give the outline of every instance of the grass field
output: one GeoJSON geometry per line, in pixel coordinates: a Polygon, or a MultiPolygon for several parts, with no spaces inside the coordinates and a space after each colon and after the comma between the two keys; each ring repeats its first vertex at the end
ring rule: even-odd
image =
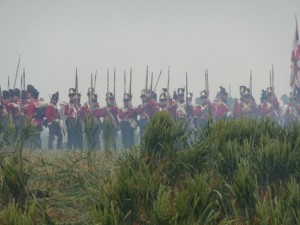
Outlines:
{"type": "Polygon", "coordinates": [[[300,167],[300,127],[297,123],[285,128],[269,121],[238,120],[220,121],[209,125],[204,131],[186,132],[181,124],[174,123],[166,114],[160,113],[154,117],[146,130],[145,137],[140,147],[126,151],[96,151],[92,149],[83,151],[42,151],[24,150],[17,145],[6,145],[4,131],[1,136],[0,173],[0,224],[165,224],[280,224],[300,224],[300,185],[299,181],[300,167]]]}

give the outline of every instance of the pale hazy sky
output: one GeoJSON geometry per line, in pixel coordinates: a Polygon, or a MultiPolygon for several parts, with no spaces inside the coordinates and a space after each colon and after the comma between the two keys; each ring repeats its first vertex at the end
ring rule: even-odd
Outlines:
{"type": "MultiPolygon", "coordinates": [[[[28,0],[24,1],[0,0],[0,81],[2,89],[7,87],[7,77],[10,76],[12,86],[15,75],[19,52],[22,51],[20,73],[25,66],[27,83],[33,84],[40,92],[41,97],[48,99],[49,94],[59,90],[62,101],[67,99],[68,89],[74,86],[75,68],[78,67],[79,89],[83,95],[83,101],[86,101],[86,94],[90,81],[90,74],[98,71],[96,90],[103,106],[106,89],[106,72],[108,67],[112,73],[114,66],[117,70],[116,98],[120,106],[123,94],[123,71],[133,68],[133,86],[134,104],[139,103],[140,90],[144,87],[146,68],[149,64],[149,73],[154,72],[154,80],[158,78],[159,70],[164,69],[157,89],[160,91],[161,87],[166,87],[168,64],[171,68],[170,90],[185,86],[185,72],[188,72],[190,90],[197,96],[204,87],[204,71],[208,68],[211,96],[212,100],[221,85],[228,89],[230,83],[232,96],[238,97],[240,84],[249,85],[249,72],[253,70],[253,93],[258,103],[261,90],[269,85],[269,71],[274,63],[275,73],[275,90],[278,96],[289,92],[290,59],[295,28],[295,13],[297,13],[300,21],[300,0],[184,0],[178,1],[112,0],[108,1],[76,0],[28,0]]],[[[110,82],[110,89],[114,85],[110,82]]]]}

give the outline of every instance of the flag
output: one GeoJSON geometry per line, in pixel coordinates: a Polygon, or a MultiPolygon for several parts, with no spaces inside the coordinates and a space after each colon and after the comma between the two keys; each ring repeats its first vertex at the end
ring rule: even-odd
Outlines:
{"type": "Polygon", "coordinates": [[[292,50],[291,59],[291,69],[290,86],[293,88],[297,86],[298,87],[300,87],[300,51],[299,36],[298,32],[297,17],[296,20],[296,28],[295,33],[292,50]]]}

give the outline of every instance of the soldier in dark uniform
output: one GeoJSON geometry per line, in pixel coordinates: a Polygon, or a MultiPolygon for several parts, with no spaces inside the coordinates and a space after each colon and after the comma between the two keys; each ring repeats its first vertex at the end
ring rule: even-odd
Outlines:
{"type": "Polygon", "coordinates": [[[116,150],[116,144],[117,132],[120,128],[118,117],[118,114],[119,110],[116,104],[114,94],[110,92],[109,91],[106,95],[106,100],[107,106],[102,108],[101,111],[101,117],[103,117],[103,123],[104,121],[103,130],[103,137],[105,149],[109,149],[111,147],[116,150]]]}
{"type": "Polygon", "coordinates": [[[57,103],[59,99],[59,93],[58,92],[54,94],[53,94],[51,98],[50,104],[46,107],[45,114],[45,116],[47,120],[47,124],[49,129],[48,148],[49,150],[53,149],[53,142],[56,135],[57,137],[57,149],[61,149],[62,147],[62,134],[60,124],[60,115],[57,107],[57,103]]]}
{"type": "Polygon", "coordinates": [[[137,115],[136,111],[132,106],[131,100],[132,98],[131,94],[125,93],[123,98],[124,106],[119,110],[119,114],[118,114],[121,121],[120,125],[122,140],[123,147],[126,149],[132,147],[134,144],[134,130],[137,129],[137,123],[136,119],[137,115]]]}

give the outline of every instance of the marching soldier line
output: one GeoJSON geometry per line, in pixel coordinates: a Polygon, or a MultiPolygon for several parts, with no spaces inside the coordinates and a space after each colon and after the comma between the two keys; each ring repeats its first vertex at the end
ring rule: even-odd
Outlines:
{"type": "Polygon", "coordinates": [[[240,85],[240,98],[235,100],[233,104],[229,104],[228,94],[225,88],[221,87],[215,99],[210,102],[208,89],[201,91],[200,97],[196,99],[196,105],[193,104],[193,94],[184,88],[179,88],[173,92],[173,97],[169,92],[169,85],[161,91],[158,96],[154,91],[146,88],[142,90],[140,95],[141,103],[136,108],[132,104],[131,86],[129,93],[124,92],[122,108],[117,106],[114,93],[106,92],[106,106],[100,108],[93,84],[87,91],[88,102],[81,104],[81,95],[76,87],[69,89],[69,103],[59,102],[59,92],[52,94],[49,104],[39,98],[39,93],[35,87],[28,84],[26,90],[21,91],[17,88],[1,91],[1,121],[2,131],[14,128],[13,135],[9,141],[14,142],[22,135],[22,130],[30,124],[34,129],[34,135],[30,136],[25,144],[25,148],[37,149],[41,148],[41,133],[44,128],[49,130],[48,149],[54,149],[53,143],[56,138],[56,149],[63,148],[63,137],[67,137],[67,149],[78,149],[89,148],[100,149],[105,147],[116,149],[116,139],[120,130],[123,148],[127,149],[134,145],[135,131],[139,132],[139,137],[143,138],[146,126],[157,112],[164,111],[168,112],[174,121],[181,121],[186,124],[186,130],[202,129],[211,117],[214,122],[219,119],[236,118],[271,119],[282,125],[299,120],[300,110],[300,88],[295,88],[290,94],[290,102],[280,111],[279,102],[271,86],[261,92],[260,104],[257,104],[251,93],[251,89],[240,85]],[[103,139],[99,138],[102,133],[103,139]],[[101,139],[104,143],[99,143],[101,139]]]}

